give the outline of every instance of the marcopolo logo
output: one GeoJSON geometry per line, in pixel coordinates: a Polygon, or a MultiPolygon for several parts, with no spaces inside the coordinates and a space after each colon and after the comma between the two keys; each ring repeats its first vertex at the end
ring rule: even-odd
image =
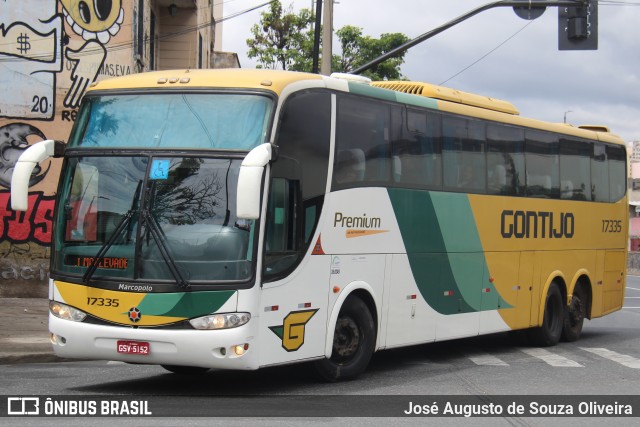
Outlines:
{"type": "Polygon", "coordinates": [[[346,228],[345,234],[346,238],[352,238],[388,232],[388,230],[381,230],[382,219],[378,217],[367,217],[366,213],[361,216],[349,216],[345,215],[341,212],[336,212],[334,216],[334,228],[346,228]]]}
{"type": "Polygon", "coordinates": [[[136,323],[140,321],[142,316],[142,314],[140,310],[136,307],[131,307],[127,313],[129,318],[131,322],[136,323]]]}
{"type": "Polygon", "coordinates": [[[572,212],[563,212],[558,214],[553,212],[543,211],[523,211],[503,210],[501,216],[501,234],[503,238],[572,238],[574,234],[575,224],[575,218],[572,212]]]}

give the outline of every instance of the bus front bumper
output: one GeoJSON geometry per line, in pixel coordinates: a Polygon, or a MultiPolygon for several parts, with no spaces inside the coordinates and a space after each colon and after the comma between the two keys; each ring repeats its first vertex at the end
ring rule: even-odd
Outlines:
{"type": "Polygon", "coordinates": [[[240,327],[220,330],[175,330],[144,328],[133,328],[97,325],[60,319],[49,313],[49,330],[51,334],[53,349],[56,355],[63,358],[73,358],[111,360],[134,363],[191,366],[224,369],[253,370],[258,368],[259,362],[256,334],[253,325],[258,322],[252,320],[240,327]],[[138,348],[148,349],[148,354],[128,354],[117,351],[125,349],[121,346],[133,341],[138,348]]]}

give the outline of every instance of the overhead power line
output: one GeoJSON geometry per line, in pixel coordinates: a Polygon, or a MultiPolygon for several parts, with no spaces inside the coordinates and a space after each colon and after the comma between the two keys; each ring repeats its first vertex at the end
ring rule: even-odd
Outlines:
{"type": "Polygon", "coordinates": [[[530,21],[506,39],[495,47],[475,61],[470,64],[455,74],[440,83],[442,85],[456,77],[469,69],[475,65],[483,60],[495,51],[497,50],[521,32],[535,21],[530,21]]]}

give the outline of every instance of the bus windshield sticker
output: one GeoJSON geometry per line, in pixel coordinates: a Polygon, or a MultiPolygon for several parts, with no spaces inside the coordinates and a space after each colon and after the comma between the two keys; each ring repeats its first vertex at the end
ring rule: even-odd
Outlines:
{"type": "Polygon", "coordinates": [[[149,178],[153,180],[164,180],[168,179],[169,170],[170,164],[170,160],[164,159],[154,159],[152,163],[151,168],[149,175],[149,178]]]}

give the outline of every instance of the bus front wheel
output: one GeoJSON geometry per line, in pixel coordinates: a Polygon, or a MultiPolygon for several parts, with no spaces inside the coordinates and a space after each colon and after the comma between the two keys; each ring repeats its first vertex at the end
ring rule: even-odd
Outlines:
{"type": "Polygon", "coordinates": [[[564,303],[562,295],[558,285],[554,282],[550,286],[548,290],[545,302],[543,321],[541,327],[529,329],[529,338],[532,344],[544,347],[556,345],[560,339],[562,334],[564,323],[564,303]]]}
{"type": "Polygon", "coordinates": [[[332,356],[315,362],[317,371],[323,379],[331,382],[356,378],[366,369],[374,351],[376,338],[375,333],[376,329],[372,315],[368,307],[360,298],[349,296],[341,308],[336,322],[333,343],[332,356]]]}

